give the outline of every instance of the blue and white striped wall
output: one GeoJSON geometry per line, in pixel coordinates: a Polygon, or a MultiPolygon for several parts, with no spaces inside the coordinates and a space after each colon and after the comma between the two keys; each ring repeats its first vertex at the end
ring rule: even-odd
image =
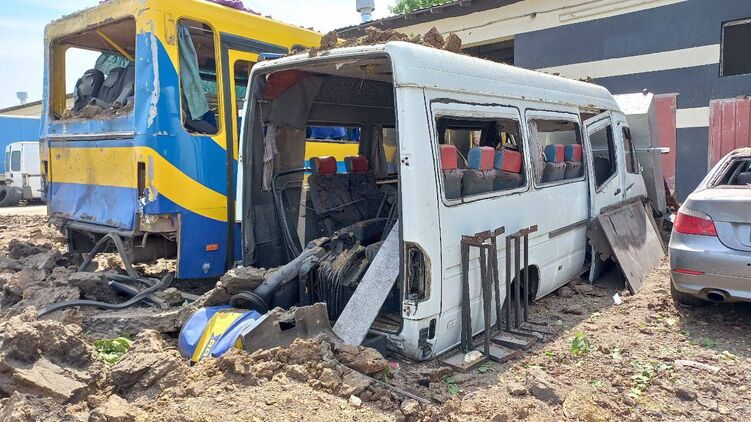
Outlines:
{"type": "Polygon", "coordinates": [[[751,75],[720,77],[722,23],[751,17],[751,0],[688,0],[649,9],[518,34],[514,41],[515,65],[576,78],[590,77],[616,94],[640,91],[646,89],[654,93],[677,93],[676,125],[677,129],[676,164],[676,188],[679,198],[685,198],[695,187],[707,172],[709,109],[710,100],[751,94],[751,75]]]}

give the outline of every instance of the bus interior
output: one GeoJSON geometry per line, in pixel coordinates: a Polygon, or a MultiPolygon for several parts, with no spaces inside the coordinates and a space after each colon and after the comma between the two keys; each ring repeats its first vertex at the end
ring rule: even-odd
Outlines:
{"type": "MultiPolygon", "coordinates": [[[[399,217],[399,165],[394,90],[390,60],[386,57],[369,57],[336,63],[319,63],[257,76],[252,87],[253,107],[246,122],[245,155],[252,158],[245,168],[252,182],[245,184],[245,236],[245,264],[260,267],[276,267],[290,263],[310,245],[322,245],[326,252],[314,264],[300,268],[297,281],[281,288],[274,297],[273,304],[284,308],[321,302],[327,303],[330,319],[334,322],[341,313],[399,217]]],[[[401,327],[401,302],[405,295],[401,274],[371,328],[388,333],[398,332],[401,327]]]]}

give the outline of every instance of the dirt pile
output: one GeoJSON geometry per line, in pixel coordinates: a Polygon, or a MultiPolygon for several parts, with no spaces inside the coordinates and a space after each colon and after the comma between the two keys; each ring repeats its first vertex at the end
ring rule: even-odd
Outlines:
{"type": "Polygon", "coordinates": [[[356,38],[351,38],[339,40],[338,35],[334,30],[324,35],[319,46],[309,49],[308,53],[310,57],[314,57],[323,51],[341,47],[351,47],[382,44],[394,41],[399,41],[408,42],[457,53],[461,53],[462,45],[462,40],[454,33],[450,33],[446,38],[434,27],[423,35],[416,35],[412,36],[393,30],[382,30],[373,26],[365,28],[366,35],[356,38]]]}
{"type": "Polygon", "coordinates": [[[0,346],[0,393],[10,395],[14,393],[36,395],[49,398],[60,404],[78,403],[101,387],[106,376],[105,368],[92,346],[85,341],[80,327],[49,320],[37,320],[35,308],[27,308],[23,313],[8,320],[5,326],[4,338],[0,346]]]}
{"type": "Polygon", "coordinates": [[[120,394],[130,401],[140,402],[144,399],[148,401],[170,388],[177,386],[185,380],[187,364],[176,349],[168,345],[156,331],[150,330],[139,333],[125,357],[112,367],[110,373],[110,380],[120,394]]]}

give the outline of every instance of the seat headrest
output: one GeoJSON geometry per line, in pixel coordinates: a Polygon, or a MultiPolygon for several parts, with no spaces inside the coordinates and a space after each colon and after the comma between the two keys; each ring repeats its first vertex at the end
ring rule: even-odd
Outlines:
{"type": "Polygon", "coordinates": [[[567,144],[564,148],[564,161],[574,161],[578,162],[582,161],[582,146],[579,144],[567,144]]]}
{"type": "Polygon", "coordinates": [[[559,163],[564,161],[564,148],[563,144],[550,144],[552,145],[547,145],[544,149],[545,161],[553,163],[559,163]]]}
{"type": "Polygon", "coordinates": [[[468,156],[468,164],[469,168],[484,171],[493,169],[495,154],[494,148],[489,147],[477,147],[470,149],[468,156]]]}
{"type": "Polygon", "coordinates": [[[521,173],[522,167],[522,156],[520,152],[508,149],[505,149],[500,151],[496,151],[495,155],[494,168],[505,172],[514,173],[521,173]]]}
{"type": "Polygon", "coordinates": [[[737,183],[741,185],[747,184],[751,184],[751,172],[743,172],[737,175],[736,179],[737,183]]]}
{"type": "Polygon", "coordinates": [[[441,162],[441,166],[442,170],[454,170],[458,168],[458,153],[457,148],[453,145],[440,145],[441,162]]]}
{"type": "Polygon", "coordinates": [[[310,159],[311,173],[314,175],[326,175],[335,174],[337,171],[337,163],[336,159],[332,156],[325,156],[323,157],[314,157],[310,159]]]}
{"type": "Polygon", "coordinates": [[[345,157],[345,166],[347,173],[364,173],[369,171],[369,163],[367,158],[363,155],[359,155],[355,156],[351,156],[345,157]]]}

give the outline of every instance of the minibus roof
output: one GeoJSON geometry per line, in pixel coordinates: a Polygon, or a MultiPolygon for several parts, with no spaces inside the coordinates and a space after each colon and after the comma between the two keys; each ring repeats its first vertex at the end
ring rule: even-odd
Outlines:
{"type": "Polygon", "coordinates": [[[398,41],[375,45],[340,48],[319,52],[318,56],[312,58],[306,53],[259,63],[253,69],[254,73],[273,71],[276,68],[302,67],[326,61],[334,61],[381,55],[388,55],[392,61],[393,79],[396,87],[418,87],[475,94],[575,105],[584,108],[620,110],[616,101],[609,91],[602,86],[538,72],[478,58],[405,42],[398,41]]]}

